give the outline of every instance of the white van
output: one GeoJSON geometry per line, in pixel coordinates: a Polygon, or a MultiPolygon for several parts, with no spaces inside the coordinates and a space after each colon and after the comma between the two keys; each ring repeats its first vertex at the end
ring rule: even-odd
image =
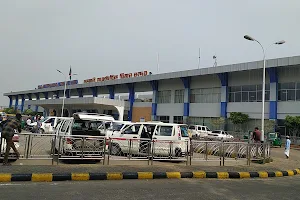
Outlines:
{"type": "Polygon", "coordinates": [[[57,135],[55,143],[55,149],[57,152],[59,148],[62,155],[74,156],[78,155],[82,156],[82,145],[84,145],[83,151],[85,155],[90,157],[94,155],[98,155],[103,152],[105,146],[106,124],[109,120],[113,121],[114,117],[107,115],[97,114],[75,113],[72,118],[66,118],[61,121],[56,127],[56,135],[57,135]],[[61,144],[60,141],[61,136],[62,137],[61,144]],[[98,137],[102,135],[104,137],[98,137]]]}
{"type": "Polygon", "coordinates": [[[193,138],[207,138],[209,134],[213,133],[212,132],[207,126],[197,125],[191,125],[189,126],[189,130],[191,133],[193,138]]]}
{"type": "Polygon", "coordinates": [[[151,151],[154,157],[171,156],[180,157],[188,152],[189,142],[188,126],[184,124],[163,123],[151,122],[138,122],[133,124],[122,130],[119,137],[111,137],[111,151],[110,149],[112,155],[120,155],[125,154],[129,152],[134,155],[145,154],[147,151],[149,154],[149,141],[151,141],[151,151]],[[129,139],[131,139],[131,148],[129,148],[129,139]]]}
{"type": "Polygon", "coordinates": [[[121,131],[130,125],[133,124],[132,122],[128,121],[114,121],[109,123],[109,127],[107,128],[106,135],[107,139],[109,139],[111,137],[119,137],[121,135],[121,131]]]}

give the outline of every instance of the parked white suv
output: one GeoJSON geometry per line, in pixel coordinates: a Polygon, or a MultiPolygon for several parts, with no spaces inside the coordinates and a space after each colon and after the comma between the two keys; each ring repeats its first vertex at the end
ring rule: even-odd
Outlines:
{"type": "Polygon", "coordinates": [[[191,133],[193,138],[207,138],[208,136],[211,132],[211,131],[207,126],[197,125],[191,125],[189,126],[189,130],[191,133]]]}
{"type": "Polygon", "coordinates": [[[133,124],[122,130],[119,137],[112,137],[111,144],[111,151],[110,149],[112,155],[120,155],[130,153],[134,155],[144,155],[148,152],[153,152],[153,157],[160,157],[171,156],[180,157],[188,153],[189,141],[188,126],[184,124],[163,123],[155,122],[138,122],[133,124]],[[131,145],[131,148],[128,146],[131,145]]]}
{"type": "Polygon", "coordinates": [[[208,134],[208,139],[212,140],[216,140],[229,141],[233,140],[234,137],[226,132],[227,131],[219,130],[213,130],[215,131],[211,131],[213,132],[208,134]]]}
{"type": "Polygon", "coordinates": [[[130,125],[133,124],[132,122],[128,121],[112,121],[114,122],[109,122],[109,127],[107,128],[106,135],[107,139],[109,139],[111,137],[119,137],[121,135],[121,131],[130,125]]]}

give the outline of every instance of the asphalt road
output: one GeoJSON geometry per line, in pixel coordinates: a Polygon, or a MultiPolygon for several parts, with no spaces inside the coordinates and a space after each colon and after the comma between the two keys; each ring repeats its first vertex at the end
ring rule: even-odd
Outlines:
{"type": "Polygon", "coordinates": [[[62,182],[40,183],[23,182],[17,183],[4,183],[0,184],[0,196],[1,200],[8,200],[20,199],[24,200],[39,199],[49,199],[53,200],[58,199],[76,199],[80,200],[85,199],[139,199],[153,199],[157,200],[162,199],[190,199],[188,200],[197,199],[228,199],[232,200],[237,199],[253,199],[257,200],[262,199],[300,199],[299,186],[300,188],[300,175],[294,177],[290,177],[266,179],[259,179],[219,180],[207,179],[203,180],[199,179],[183,179],[139,180],[105,181],[73,182],[62,182]]]}

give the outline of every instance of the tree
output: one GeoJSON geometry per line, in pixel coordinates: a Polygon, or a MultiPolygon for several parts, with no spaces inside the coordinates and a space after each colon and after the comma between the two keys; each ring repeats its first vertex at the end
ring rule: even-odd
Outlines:
{"type": "Polygon", "coordinates": [[[32,109],[28,109],[23,112],[24,115],[28,115],[35,116],[36,114],[37,113],[31,110],[32,109]]]}
{"type": "Polygon", "coordinates": [[[223,128],[223,126],[225,123],[225,119],[222,117],[218,117],[220,118],[215,118],[211,120],[211,124],[212,124],[214,128],[219,129],[223,128]]]}
{"type": "Polygon", "coordinates": [[[266,134],[272,132],[274,132],[275,125],[275,121],[273,120],[265,120],[264,125],[264,133],[266,134]]]}
{"type": "Polygon", "coordinates": [[[230,113],[229,121],[230,120],[234,125],[235,132],[236,131],[242,131],[242,125],[249,121],[249,116],[248,114],[244,114],[240,112],[234,112],[230,113]]]}
{"type": "Polygon", "coordinates": [[[292,136],[298,136],[300,129],[300,116],[291,116],[287,115],[285,119],[285,126],[290,130],[288,131],[292,133],[292,136]]]}
{"type": "Polygon", "coordinates": [[[3,109],[3,113],[4,112],[7,114],[15,114],[18,112],[13,108],[7,108],[3,109]]]}

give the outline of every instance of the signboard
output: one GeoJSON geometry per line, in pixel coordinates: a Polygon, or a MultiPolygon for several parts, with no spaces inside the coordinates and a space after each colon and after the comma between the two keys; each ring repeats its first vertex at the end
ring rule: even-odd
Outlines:
{"type": "Polygon", "coordinates": [[[140,71],[142,72],[128,73],[122,73],[118,75],[111,75],[103,77],[96,78],[96,77],[84,80],[84,83],[99,82],[112,80],[121,79],[131,78],[136,77],[147,76],[149,74],[148,71],[140,71]]]}
{"type": "MultiPolygon", "coordinates": [[[[58,83],[53,83],[41,85],[38,85],[38,89],[49,88],[63,86],[65,85],[65,82],[56,82],[58,83]]],[[[67,81],[67,85],[74,85],[78,84],[78,80],[70,80],[72,81],[67,81]]]]}

